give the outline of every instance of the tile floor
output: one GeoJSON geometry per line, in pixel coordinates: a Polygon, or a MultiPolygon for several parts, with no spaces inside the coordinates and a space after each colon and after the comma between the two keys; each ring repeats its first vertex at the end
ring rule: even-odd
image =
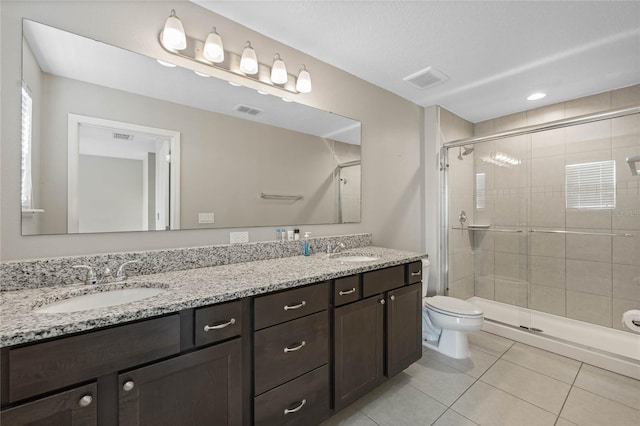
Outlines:
{"type": "Polygon", "coordinates": [[[414,426],[425,425],[448,426],[499,425],[514,426],[537,425],[557,425],[640,426],[640,381],[616,374],[587,364],[481,331],[469,335],[471,358],[466,360],[455,360],[426,349],[421,360],[325,422],[322,426],[344,425],[349,426],[414,426]]]}

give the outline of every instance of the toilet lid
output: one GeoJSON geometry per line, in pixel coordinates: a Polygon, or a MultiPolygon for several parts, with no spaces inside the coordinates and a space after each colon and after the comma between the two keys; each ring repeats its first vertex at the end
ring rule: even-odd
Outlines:
{"type": "Polygon", "coordinates": [[[431,297],[425,298],[425,305],[430,308],[445,314],[450,313],[468,316],[478,316],[483,314],[482,310],[476,306],[464,300],[446,296],[435,296],[431,297]]]}

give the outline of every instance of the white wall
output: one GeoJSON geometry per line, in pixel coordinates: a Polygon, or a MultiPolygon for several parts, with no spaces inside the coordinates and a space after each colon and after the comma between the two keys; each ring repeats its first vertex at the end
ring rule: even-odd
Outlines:
{"type": "Polygon", "coordinates": [[[79,232],[106,232],[142,230],[143,197],[143,161],[127,159],[86,155],[79,155],[78,184],[78,204],[79,232]]]}
{"type": "MultiPolygon", "coordinates": [[[[305,64],[312,73],[314,92],[296,97],[299,102],[362,121],[362,171],[363,177],[362,222],[357,224],[310,226],[301,229],[312,231],[314,235],[330,235],[359,232],[372,232],[375,245],[418,251],[423,248],[424,176],[421,146],[422,108],[384,90],[188,2],[152,1],[124,2],[2,2],[0,27],[1,35],[1,152],[1,255],[3,260],[117,251],[205,245],[228,242],[229,230],[207,230],[89,235],[21,236],[19,200],[19,108],[20,102],[18,82],[21,77],[21,19],[25,17],[69,31],[148,55],[174,61],[178,59],[165,52],[157,42],[158,35],[171,8],[176,9],[189,35],[203,38],[215,24],[219,33],[224,35],[226,48],[239,52],[245,41],[250,40],[261,56],[277,51],[293,64],[305,64]]],[[[250,240],[274,239],[274,227],[250,229],[250,240]]],[[[187,67],[192,66],[186,61],[176,61],[187,67]]]]}

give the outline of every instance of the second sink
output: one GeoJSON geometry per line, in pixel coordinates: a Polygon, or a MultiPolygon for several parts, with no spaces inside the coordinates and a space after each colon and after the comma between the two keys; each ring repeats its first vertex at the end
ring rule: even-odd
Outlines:
{"type": "Polygon", "coordinates": [[[331,257],[332,261],[333,260],[344,262],[363,262],[374,261],[379,259],[380,258],[375,256],[361,255],[339,255],[341,256],[331,257]]]}
{"type": "Polygon", "coordinates": [[[98,292],[94,293],[71,297],[34,309],[34,313],[68,313],[114,306],[137,301],[152,297],[165,292],[167,290],[156,288],[126,288],[114,290],[98,292]]]}

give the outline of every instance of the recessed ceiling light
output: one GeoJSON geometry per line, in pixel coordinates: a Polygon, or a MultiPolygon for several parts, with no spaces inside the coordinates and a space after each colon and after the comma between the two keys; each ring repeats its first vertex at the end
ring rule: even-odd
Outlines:
{"type": "Polygon", "coordinates": [[[543,98],[547,95],[545,93],[537,92],[536,92],[527,97],[527,100],[531,101],[536,100],[538,100],[543,98]]]}
{"type": "Polygon", "coordinates": [[[172,63],[167,62],[159,59],[157,59],[157,62],[161,65],[165,66],[166,67],[176,67],[176,65],[172,63]]]}

